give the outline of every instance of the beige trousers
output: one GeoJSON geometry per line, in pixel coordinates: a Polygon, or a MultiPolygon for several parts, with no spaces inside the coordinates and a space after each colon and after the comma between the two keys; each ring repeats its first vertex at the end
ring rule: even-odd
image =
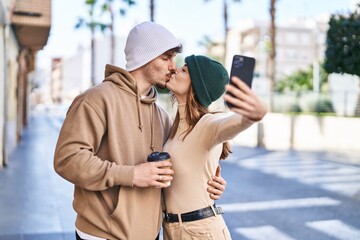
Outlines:
{"type": "Polygon", "coordinates": [[[195,221],[188,222],[168,223],[165,220],[163,226],[164,232],[164,240],[225,240],[231,240],[230,233],[222,216],[223,215],[217,215],[215,216],[195,221]]]}

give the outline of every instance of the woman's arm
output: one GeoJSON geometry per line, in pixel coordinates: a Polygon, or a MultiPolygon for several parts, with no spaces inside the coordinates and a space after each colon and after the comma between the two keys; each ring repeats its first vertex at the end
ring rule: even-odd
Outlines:
{"type": "Polygon", "coordinates": [[[247,85],[238,78],[234,77],[232,82],[237,86],[227,85],[226,87],[227,91],[233,95],[224,94],[224,100],[232,104],[234,106],[229,109],[236,114],[230,114],[229,116],[220,118],[214,115],[205,119],[206,133],[203,137],[207,138],[203,141],[210,141],[210,146],[230,140],[256,122],[261,120],[267,112],[265,105],[247,85]]]}

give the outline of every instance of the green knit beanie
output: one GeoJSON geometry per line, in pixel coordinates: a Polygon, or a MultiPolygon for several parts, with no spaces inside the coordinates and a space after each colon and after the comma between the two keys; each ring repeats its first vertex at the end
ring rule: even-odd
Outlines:
{"type": "Polygon", "coordinates": [[[218,99],[225,91],[225,86],[229,81],[229,76],[227,71],[222,64],[205,56],[197,55],[199,56],[192,55],[185,58],[185,62],[188,67],[191,79],[192,86],[194,90],[196,99],[198,100],[201,105],[207,108],[210,104],[218,99]]]}

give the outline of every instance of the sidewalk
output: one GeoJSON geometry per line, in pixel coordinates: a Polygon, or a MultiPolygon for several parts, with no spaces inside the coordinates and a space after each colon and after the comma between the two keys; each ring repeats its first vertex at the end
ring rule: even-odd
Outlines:
{"type": "Polygon", "coordinates": [[[0,169],[0,240],[70,240],[74,240],[74,228],[75,214],[72,209],[72,202],[73,186],[58,176],[53,169],[53,154],[59,129],[51,124],[51,120],[45,114],[31,117],[28,128],[24,132],[23,137],[17,148],[9,157],[8,165],[5,169],[0,169]]]}
{"type": "MultiPolygon", "coordinates": [[[[15,151],[9,157],[8,165],[5,169],[0,169],[0,240],[74,240],[74,230],[75,214],[72,208],[72,204],[73,186],[56,174],[53,168],[53,155],[56,142],[61,124],[44,113],[30,118],[29,127],[25,129],[22,140],[15,151]]],[[[315,158],[327,161],[337,161],[349,164],[359,164],[360,160],[358,153],[354,154],[318,152],[309,153],[315,158]]],[[[233,149],[234,153],[228,161],[240,161],[244,159],[275,152],[259,148],[251,148],[235,146],[233,149]]],[[[297,152],[287,151],[291,154],[298,154],[297,152]]]]}

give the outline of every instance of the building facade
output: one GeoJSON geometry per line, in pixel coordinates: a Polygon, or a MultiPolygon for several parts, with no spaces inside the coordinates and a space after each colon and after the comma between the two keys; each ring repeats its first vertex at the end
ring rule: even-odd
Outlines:
{"type": "Polygon", "coordinates": [[[28,97],[32,76],[34,70],[36,53],[46,45],[49,34],[51,23],[51,0],[0,0],[0,86],[0,112],[1,110],[0,121],[1,126],[0,135],[0,149],[1,153],[0,160],[0,167],[7,165],[7,156],[13,150],[20,139],[24,127],[26,126],[28,117],[28,97]]]}
{"type": "MultiPolygon", "coordinates": [[[[328,27],[329,14],[315,19],[296,19],[289,21],[285,24],[278,24],[276,32],[276,71],[275,78],[278,80],[293,73],[298,70],[302,69],[306,69],[313,64],[318,64],[324,59],[326,35],[328,27]]],[[[229,31],[228,40],[227,58],[224,64],[230,69],[233,54],[241,54],[253,57],[257,60],[256,64],[255,73],[256,79],[267,79],[268,73],[268,54],[270,46],[270,39],[268,33],[268,22],[249,20],[243,20],[238,22],[238,27],[229,31]]]]}
{"type": "MultiPolygon", "coordinates": [[[[83,92],[91,86],[91,52],[90,46],[79,46],[78,50],[73,56],[65,58],[60,58],[52,59],[51,82],[50,87],[52,103],[69,103],[78,95],[83,92]]],[[[101,35],[94,40],[95,46],[95,54],[94,52],[95,60],[95,81],[97,85],[104,80],[105,65],[110,63],[111,55],[111,51],[110,36],[101,35]]],[[[113,65],[123,68],[125,68],[125,55],[123,50],[125,46],[126,37],[115,37],[116,42],[114,52],[115,50],[115,57],[113,65]]]]}

